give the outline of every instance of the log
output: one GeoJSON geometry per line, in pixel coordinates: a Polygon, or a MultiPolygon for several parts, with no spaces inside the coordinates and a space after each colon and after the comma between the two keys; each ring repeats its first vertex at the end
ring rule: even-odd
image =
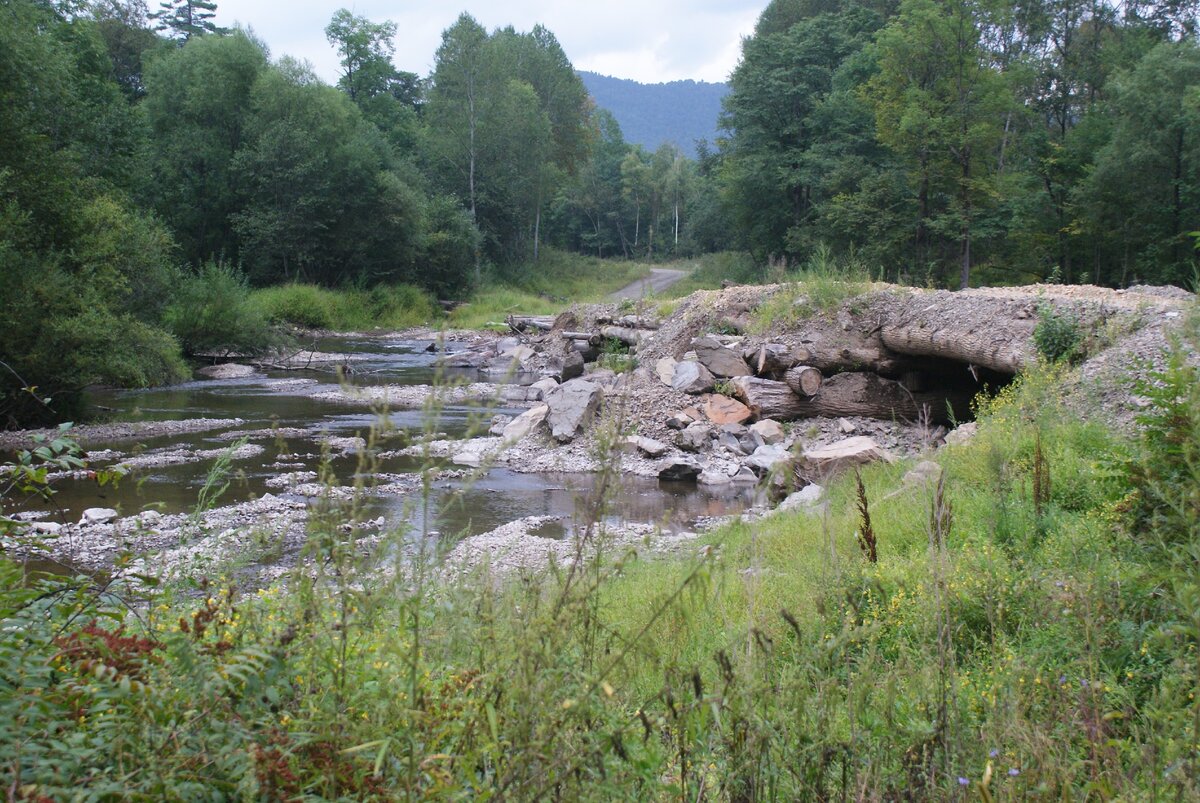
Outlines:
{"type": "Polygon", "coordinates": [[[749,349],[743,354],[746,360],[759,376],[780,374],[795,365],[795,360],[792,354],[792,350],[786,345],[774,343],[766,343],[761,345],[756,349],[749,349]]]}
{"type": "Polygon", "coordinates": [[[944,423],[951,420],[951,410],[955,419],[962,420],[968,416],[973,392],[968,389],[953,389],[942,392],[909,393],[900,383],[868,373],[842,373],[824,381],[816,395],[806,398],[795,393],[787,383],[751,377],[739,377],[731,380],[736,395],[760,418],[783,420],[821,416],[860,416],[888,420],[903,419],[915,422],[928,415],[928,423],[944,423]]]}
{"type": "Polygon", "coordinates": [[[815,396],[822,386],[823,377],[820,371],[810,366],[800,365],[786,371],[784,381],[798,395],[809,397],[815,396]]]}
{"type": "Polygon", "coordinates": [[[561,334],[565,338],[573,340],[581,340],[586,341],[594,345],[599,345],[602,340],[600,333],[588,332],[563,331],[561,334]]]}
{"type": "Polygon", "coordinates": [[[617,325],[628,328],[655,330],[659,328],[660,322],[656,319],[634,315],[625,315],[611,322],[617,325]]]}
{"type": "Polygon", "coordinates": [[[509,314],[506,319],[506,322],[511,329],[516,332],[524,332],[532,329],[536,329],[542,331],[549,331],[553,328],[554,320],[554,316],[520,316],[509,314]]]}
{"type": "Polygon", "coordinates": [[[937,292],[932,299],[921,297],[920,308],[889,320],[881,329],[880,338],[887,348],[897,354],[921,357],[936,357],[988,368],[1004,374],[1016,374],[1029,362],[1032,351],[1032,334],[1037,322],[1023,310],[1029,300],[979,298],[959,293],[937,292]]]}
{"type": "Polygon", "coordinates": [[[601,327],[600,333],[602,337],[614,339],[618,340],[630,346],[634,346],[639,343],[643,335],[642,331],[626,327],[621,327],[613,325],[609,325],[601,327]]]}

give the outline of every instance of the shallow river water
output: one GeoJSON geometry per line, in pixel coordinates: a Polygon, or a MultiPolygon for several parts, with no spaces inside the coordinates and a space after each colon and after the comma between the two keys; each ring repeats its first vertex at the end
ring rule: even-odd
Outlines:
{"type": "MultiPolygon", "coordinates": [[[[217,504],[226,505],[270,493],[286,497],[289,493],[267,483],[283,472],[315,470],[320,462],[321,438],[363,436],[378,419],[370,411],[312,397],[314,381],[323,389],[336,388],[339,379],[329,370],[267,370],[241,379],[199,379],[181,385],[136,392],[97,391],[90,397],[105,419],[114,422],[207,418],[242,419],[239,423],[199,433],[113,442],[87,441],[86,449],[146,455],[180,449],[219,450],[236,440],[233,433],[278,427],[310,430],[307,434],[281,438],[263,432],[249,441],[265,449],[253,457],[233,460],[229,488],[217,504]],[[278,380],[307,380],[307,385],[280,390],[278,380]]],[[[562,523],[549,525],[541,535],[565,535],[595,489],[595,474],[525,474],[497,467],[466,486],[461,479],[436,482],[428,512],[431,528],[445,534],[472,536],[525,516],[556,516],[562,523]]],[[[214,462],[212,458],[196,462],[135,470],[114,488],[98,488],[93,481],[63,479],[56,484],[61,517],[72,522],[88,507],[116,507],[124,517],[151,508],[167,514],[192,510],[214,462]]],[[[610,523],[651,523],[675,531],[693,528],[698,518],[735,514],[753,502],[753,489],[699,490],[694,483],[674,483],[629,476],[623,478],[608,517],[610,523]]],[[[434,354],[425,350],[430,342],[359,336],[325,338],[312,346],[319,351],[355,354],[348,380],[353,384],[431,384],[437,376],[434,354]]],[[[519,415],[521,409],[450,406],[441,411],[435,429],[453,438],[465,437],[473,420],[487,423],[494,414],[519,415]]],[[[423,503],[410,495],[373,498],[370,515],[383,515],[392,523],[424,519],[423,503]]],[[[389,417],[397,430],[418,434],[426,427],[423,412],[395,411],[389,417]]],[[[381,460],[380,471],[404,474],[420,470],[420,461],[408,456],[381,460]]],[[[342,483],[351,482],[358,459],[353,453],[332,458],[332,469],[342,483]]],[[[470,372],[459,375],[467,381],[483,381],[470,372]]]]}

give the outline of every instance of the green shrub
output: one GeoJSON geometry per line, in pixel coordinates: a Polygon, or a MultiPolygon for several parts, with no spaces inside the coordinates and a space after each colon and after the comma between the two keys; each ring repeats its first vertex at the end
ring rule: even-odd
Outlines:
{"type": "Polygon", "coordinates": [[[164,323],[180,342],[186,354],[192,355],[211,352],[259,353],[275,345],[277,337],[259,308],[251,303],[245,278],[237,269],[222,263],[208,262],[196,273],[181,280],[171,303],[164,314],[164,323]]]}
{"type": "Polygon", "coordinates": [[[1038,322],[1033,333],[1034,343],[1040,355],[1049,362],[1073,362],[1082,355],[1083,331],[1079,321],[1065,313],[1061,313],[1047,302],[1043,301],[1038,304],[1038,322]]]}
{"type": "Polygon", "coordinates": [[[252,296],[253,302],[272,323],[281,324],[285,323],[304,328],[317,329],[327,329],[333,326],[332,301],[328,292],[314,285],[288,284],[255,291],[252,296]]]}

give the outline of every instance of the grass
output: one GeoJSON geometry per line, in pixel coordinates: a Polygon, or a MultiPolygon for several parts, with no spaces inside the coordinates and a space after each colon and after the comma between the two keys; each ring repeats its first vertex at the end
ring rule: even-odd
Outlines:
{"type": "Polygon", "coordinates": [[[329,329],[341,331],[374,329],[401,329],[432,323],[440,314],[428,293],[409,285],[376,286],[370,289],[332,289],[303,284],[291,284],[259,289],[252,292],[250,302],[271,322],[288,324],[311,329],[329,329]]]}
{"type": "Polygon", "coordinates": [[[871,274],[867,267],[852,255],[837,257],[826,247],[822,245],[817,247],[799,269],[783,275],[780,279],[783,288],[757,307],[753,314],[752,331],[764,332],[778,326],[791,326],[815,313],[831,311],[850,299],[865,293],[871,286],[871,274]]]}
{"type": "MultiPolygon", "coordinates": [[[[426,550],[443,541],[401,533],[378,547],[385,564],[362,559],[366,545],[339,527],[355,511],[318,506],[306,566],[278,587],[239,600],[204,588],[205,599],[152,589],[143,625],[86,584],[54,590],[0,576],[0,715],[13,725],[0,744],[0,781],[27,797],[78,794],[124,798],[370,799],[929,800],[1195,799],[1200,790],[1200,671],[1196,659],[1200,630],[1200,388],[1181,357],[1153,395],[1151,436],[1134,443],[1069,412],[1061,400],[1062,368],[1038,369],[980,406],[977,437],[935,453],[944,477],[936,487],[905,487],[906,463],[871,465],[861,471],[879,562],[867,562],[857,542],[863,519],[854,475],[829,481],[825,514],[783,514],[718,529],[689,557],[646,559],[640,549],[616,550],[591,531],[599,556],[500,584],[485,573],[448,586],[437,581],[436,563],[397,561],[402,548],[426,550]]],[[[611,465],[598,484],[617,481],[611,465]]]]}
{"type": "Polygon", "coordinates": [[[609,260],[546,249],[538,263],[518,266],[492,278],[487,284],[473,294],[468,303],[454,310],[449,316],[449,325],[455,328],[483,328],[493,324],[502,324],[508,314],[549,315],[563,311],[569,304],[603,301],[613,292],[649,274],[651,265],[643,263],[609,260]]]}

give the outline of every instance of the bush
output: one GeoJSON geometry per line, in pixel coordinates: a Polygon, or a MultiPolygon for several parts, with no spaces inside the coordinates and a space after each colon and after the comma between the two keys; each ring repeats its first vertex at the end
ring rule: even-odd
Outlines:
{"type": "Polygon", "coordinates": [[[331,300],[328,292],[314,285],[296,284],[281,285],[256,291],[252,296],[255,306],[273,323],[285,323],[304,328],[315,329],[327,329],[333,327],[333,317],[331,313],[331,300]]]}
{"type": "Polygon", "coordinates": [[[1083,332],[1079,321],[1065,314],[1059,312],[1050,304],[1044,301],[1038,304],[1038,321],[1033,334],[1035,345],[1039,353],[1050,363],[1064,361],[1073,362],[1081,356],[1081,347],[1083,340],[1083,332]]]}
{"type": "Polygon", "coordinates": [[[164,314],[164,323],[180,342],[186,354],[193,355],[212,352],[260,353],[275,345],[277,337],[259,308],[251,303],[245,277],[236,269],[223,263],[209,262],[196,274],[182,279],[174,298],[164,314]]]}

